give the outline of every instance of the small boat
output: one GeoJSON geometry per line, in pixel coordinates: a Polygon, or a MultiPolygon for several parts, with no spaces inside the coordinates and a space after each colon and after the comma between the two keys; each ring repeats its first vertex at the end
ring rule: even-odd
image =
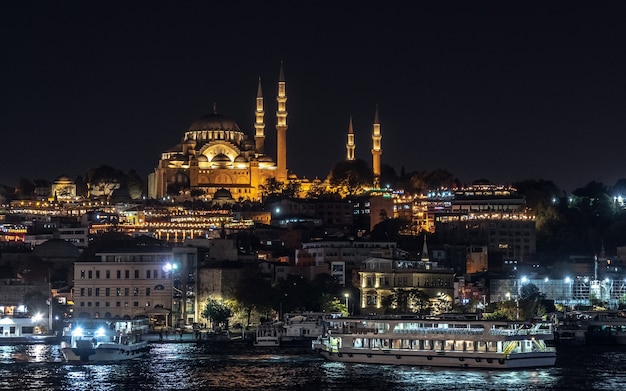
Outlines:
{"type": "Polygon", "coordinates": [[[298,345],[309,346],[312,341],[325,333],[330,322],[343,317],[343,313],[327,312],[303,312],[299,313],[287,313],[284,317],[283,334],[281,341],[283,345],[298,345]]]}
{"type": "Polygon", "coordinates": [[[274,323],[262,324],[256,330],[254,342],[254,346],[261,347],[276,347],[280,346],[284,333],[283,322],[272,322],[274,323]]]}
{"type": "Polygon", "coordinates": [[[343,317],[343,313],[313,312],[303,312],[299,313],[285,313],[284,320],[262,325],[256,330],[254,346],[309,346],[313,340],[324,334],[330,321],[343,317]]]}
{"type": "Polygon", "coordinates": [[[57,344],[59,339],[56,334],[51,331],[46,325],[47,321],[43,318],[34,316],[36,317],[4,317],[0,318],[0,345],[31,344],[50,343],[57,344]]]}
{"type": "Polygon", "coordinates": [[[560,320],[557,326],[556,333],[559,343],[565,345],[611,345],[615,344],[620,345],[626,345],[626,314],[621,311],[587,311],[585,312],[574,312],[566,314],[564,319],[560,320]]]}
{"type": "Polygon", "coordinates": [[[328,360],[345,362],[407,365],[499,369],[543,367],[553,366],[556,361],[556,349],[545,343],[554,339],[553,324],[541,322],[531,323],[469,319],[424,319],[400,316],[382,317],[344,318],[334,323],[327,333],[312,343],[312,348],[328,360]]]}
{"type": "Polygon", "coordinates": [[[66,361],[93,362],[118,361],[141,357],[147,354],[148,342],[142,339],[142,335],[148,331],[148,319],[130,320],[122,320],[80,319],[71,323],[64,331],[64,335],[69,334],[69,341],[61,342],[61,352],[66,361]]]}

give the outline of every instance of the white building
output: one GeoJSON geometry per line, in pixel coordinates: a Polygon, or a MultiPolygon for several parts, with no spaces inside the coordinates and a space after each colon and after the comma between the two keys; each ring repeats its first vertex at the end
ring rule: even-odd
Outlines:
{"type": "Polygon", "coordinates": [[[74,266],[73,317],[108,318],[122,318],[131,319],[145,317],[150,317],[154,322],[165,323],[172,326],[197,322],[199,315],[196,299],[197,293],[197,249],[190,247],[177,247],[146,251],[113,251],[97,253],[98,261],[76,262],[74,266]]]}

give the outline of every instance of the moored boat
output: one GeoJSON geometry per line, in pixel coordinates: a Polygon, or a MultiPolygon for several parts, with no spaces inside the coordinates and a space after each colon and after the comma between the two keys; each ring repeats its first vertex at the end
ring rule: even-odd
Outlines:
{"type": "Polygon", "coordinates": [[[556,361],[556,349],[545,344],[554,338],[552,323],[526,323],[505,321],[449,319],[423,319],[395,316],[397,317],[383,317],[343,318],[323,336],[312,342],[312,348],[330,361],[385,364],[454,367],[485,368],[493,369],[541,367],[553,366],[556,361]]]}
{"type": "Polygon", "coordinates": [[[28,344],[49,343],[58,343],[58,336],[50,330],[46,325],[47,321],[41,317],[35,316],[33,317],[2,317],[0,320],[0,345],[28,344]]]}
{"type": "Polygon", "coordinates": [[[142,339],[142,335],[148,331],[148,319],[130,320],[117,320],[83,319],[72,322],[63,332],[70,335],[70,339],[61,343],[61,352],[66,361],[95,362],[118,361],[141,357],[147,353],[148,347],[148,342],[142,339]]]}
{"type": "Polygon", "coordinates": [[[263,324],[258,327],[255,333],[254,346],[261,347],[276,347],[280,346],[284,333],[284,328],[282,322],[275,322],[273,323],[263,324]]]}

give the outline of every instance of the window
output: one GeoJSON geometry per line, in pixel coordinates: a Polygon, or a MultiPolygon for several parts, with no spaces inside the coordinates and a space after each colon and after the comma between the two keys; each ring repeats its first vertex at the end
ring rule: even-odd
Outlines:
{"type": "Polygon", "coordinates": [[[91,297],[92,295],[92,288],[88,288],[87,291],[87,296],[91,297]]]}
{"type": "Polygon", "coordinates": [[[110,270],[106,270],[105,273],[105,277],[106,279],[110,279],[111,277],[110,270]]]}
{"type": "Polygon", "coordinates": [[[106,297],[110,296],[110,288],[105,288],[105,296],[108,296],[106,297]]]}
{"type": "Polygon", "coordinates": [[[95,276],[98,280],[100,277],[100,270],[96,270],[95,272],[95,276]]]}
{"type": "Polygon", "coordinates": [[[150,296],[150,288],[148,287],[147,286],[145,296],[150,296]]]}
{"type": "Polygon", "coordinates": [[[150,270],[146,270],[146,278],[149,279],[151,278],[151,272],[150,270]]]}
{"type": "Polygon", "coordinates": [[[121,277],[121,272],[122,271],[118,270],[116,272],[116,276],[119,280],[121,277]]]}
{"type": "Polygon", "coordinates": [[[116,307],[121,307],[121,302],[117,301],[116,303],[116,307]]]}
{"type": "Polygon", "coordinates": [[[100,288],[95,288],[95,296],[99,296],[100,294],[100,288]]]}
{"type": "Polygon", "coordinates": [[[110,302],[106,301],[108,302],[105,302],[105,307],[110,307],[110,302]]]}
{"type": "Polygon", "coordinates": [[[95,302],[95,307],[99,307],[100,306],[100,302],[96,301],[98,302],[95,302]]]}
{"type": "Polygon", "coordinates": [[[121,294],[121,288],[116,288],[116,296],[121,296],[122,292],[121,294]]]}
{"type": "Polygon", "coordinates": [[[125,277],[126,279],[130,278],[130,272],[129,270],[125,270],[125,277]]]}
{"type": "Polygon", "coordinates": [[[133,287],[133,296],[138,296],[139,294],[139,288],[135,287],[134,289],[133,287]]]}
{"type": "Polygon", "coordinates": [[[128,288],[124,288],[124,296],[129,296],[130,292],[130,288],[126,287],[128,288]]]}
{"type": "Polygon", "coordinates": [[[93,278],[93,274],[92,274],[93,272],[94,271],[90,270],[88,272],[88,278],[91,279],[93,278]]]}
{"type": "Polygon", "coordinates": [[[134,278],[137,279],[139,278],[139,270],[134,270],[134,278]]]}
{"type": "Polygon", "coordinates": [[[86,271],[82,270],[80,272],[80,277],[81,279],[85,279],[85,272],[86,271]]]}
{"type": "Polygon", "coordinates": [[[85,296],[85,288],[80,288],[80,296],[85,296]]]}
{"type": "Polygon", "coordinates": [[[134,301],[133,304],[134,307],[138,307],[139,306],[139,302],[138,301],[134,301]]]}
{"type": "Polygon", "coordinates": [[[146,301],[145,304],[146,307],[150,307],[150,302],[148,301],[146,301]]]}

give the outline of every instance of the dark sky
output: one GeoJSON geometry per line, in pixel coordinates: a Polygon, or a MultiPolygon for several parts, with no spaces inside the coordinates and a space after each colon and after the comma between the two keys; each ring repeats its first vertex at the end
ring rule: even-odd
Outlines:
{"type": "Polygon", "coordinates": [[[371,129],[377,104],[382,128],[383,163],[405,171],[446,169],[466,183],[482,177],[503,184],[525,179],[548,179],[567,192],[594,180],[610,185],[626,175],[626,153],[624,131],[626,123],[626,7],[617,2],[440,1],[426,2],[257,2],[162,1],[8,1],[0,3],[1,80],[0,125],[2,129],[0,183],[14,186],[20,177],[52,180],[62,174],[74,177],[103,164],[146,175],[153,170],[162,152],[179,142],[192,121],[210,112],[214,102],[219,112],[234,119],[251,138],[254,134],[254,101],[259,76],[262,80],[266,115],[266,149],[273,155],[275,142],[276,86],[281,60],[284,64],[288,98],[287,167],[300,176],[325,178],[333,164],[345,158],[346,131],[352,115],[357,144],[356,155],[371,164],[371,129]]]}

